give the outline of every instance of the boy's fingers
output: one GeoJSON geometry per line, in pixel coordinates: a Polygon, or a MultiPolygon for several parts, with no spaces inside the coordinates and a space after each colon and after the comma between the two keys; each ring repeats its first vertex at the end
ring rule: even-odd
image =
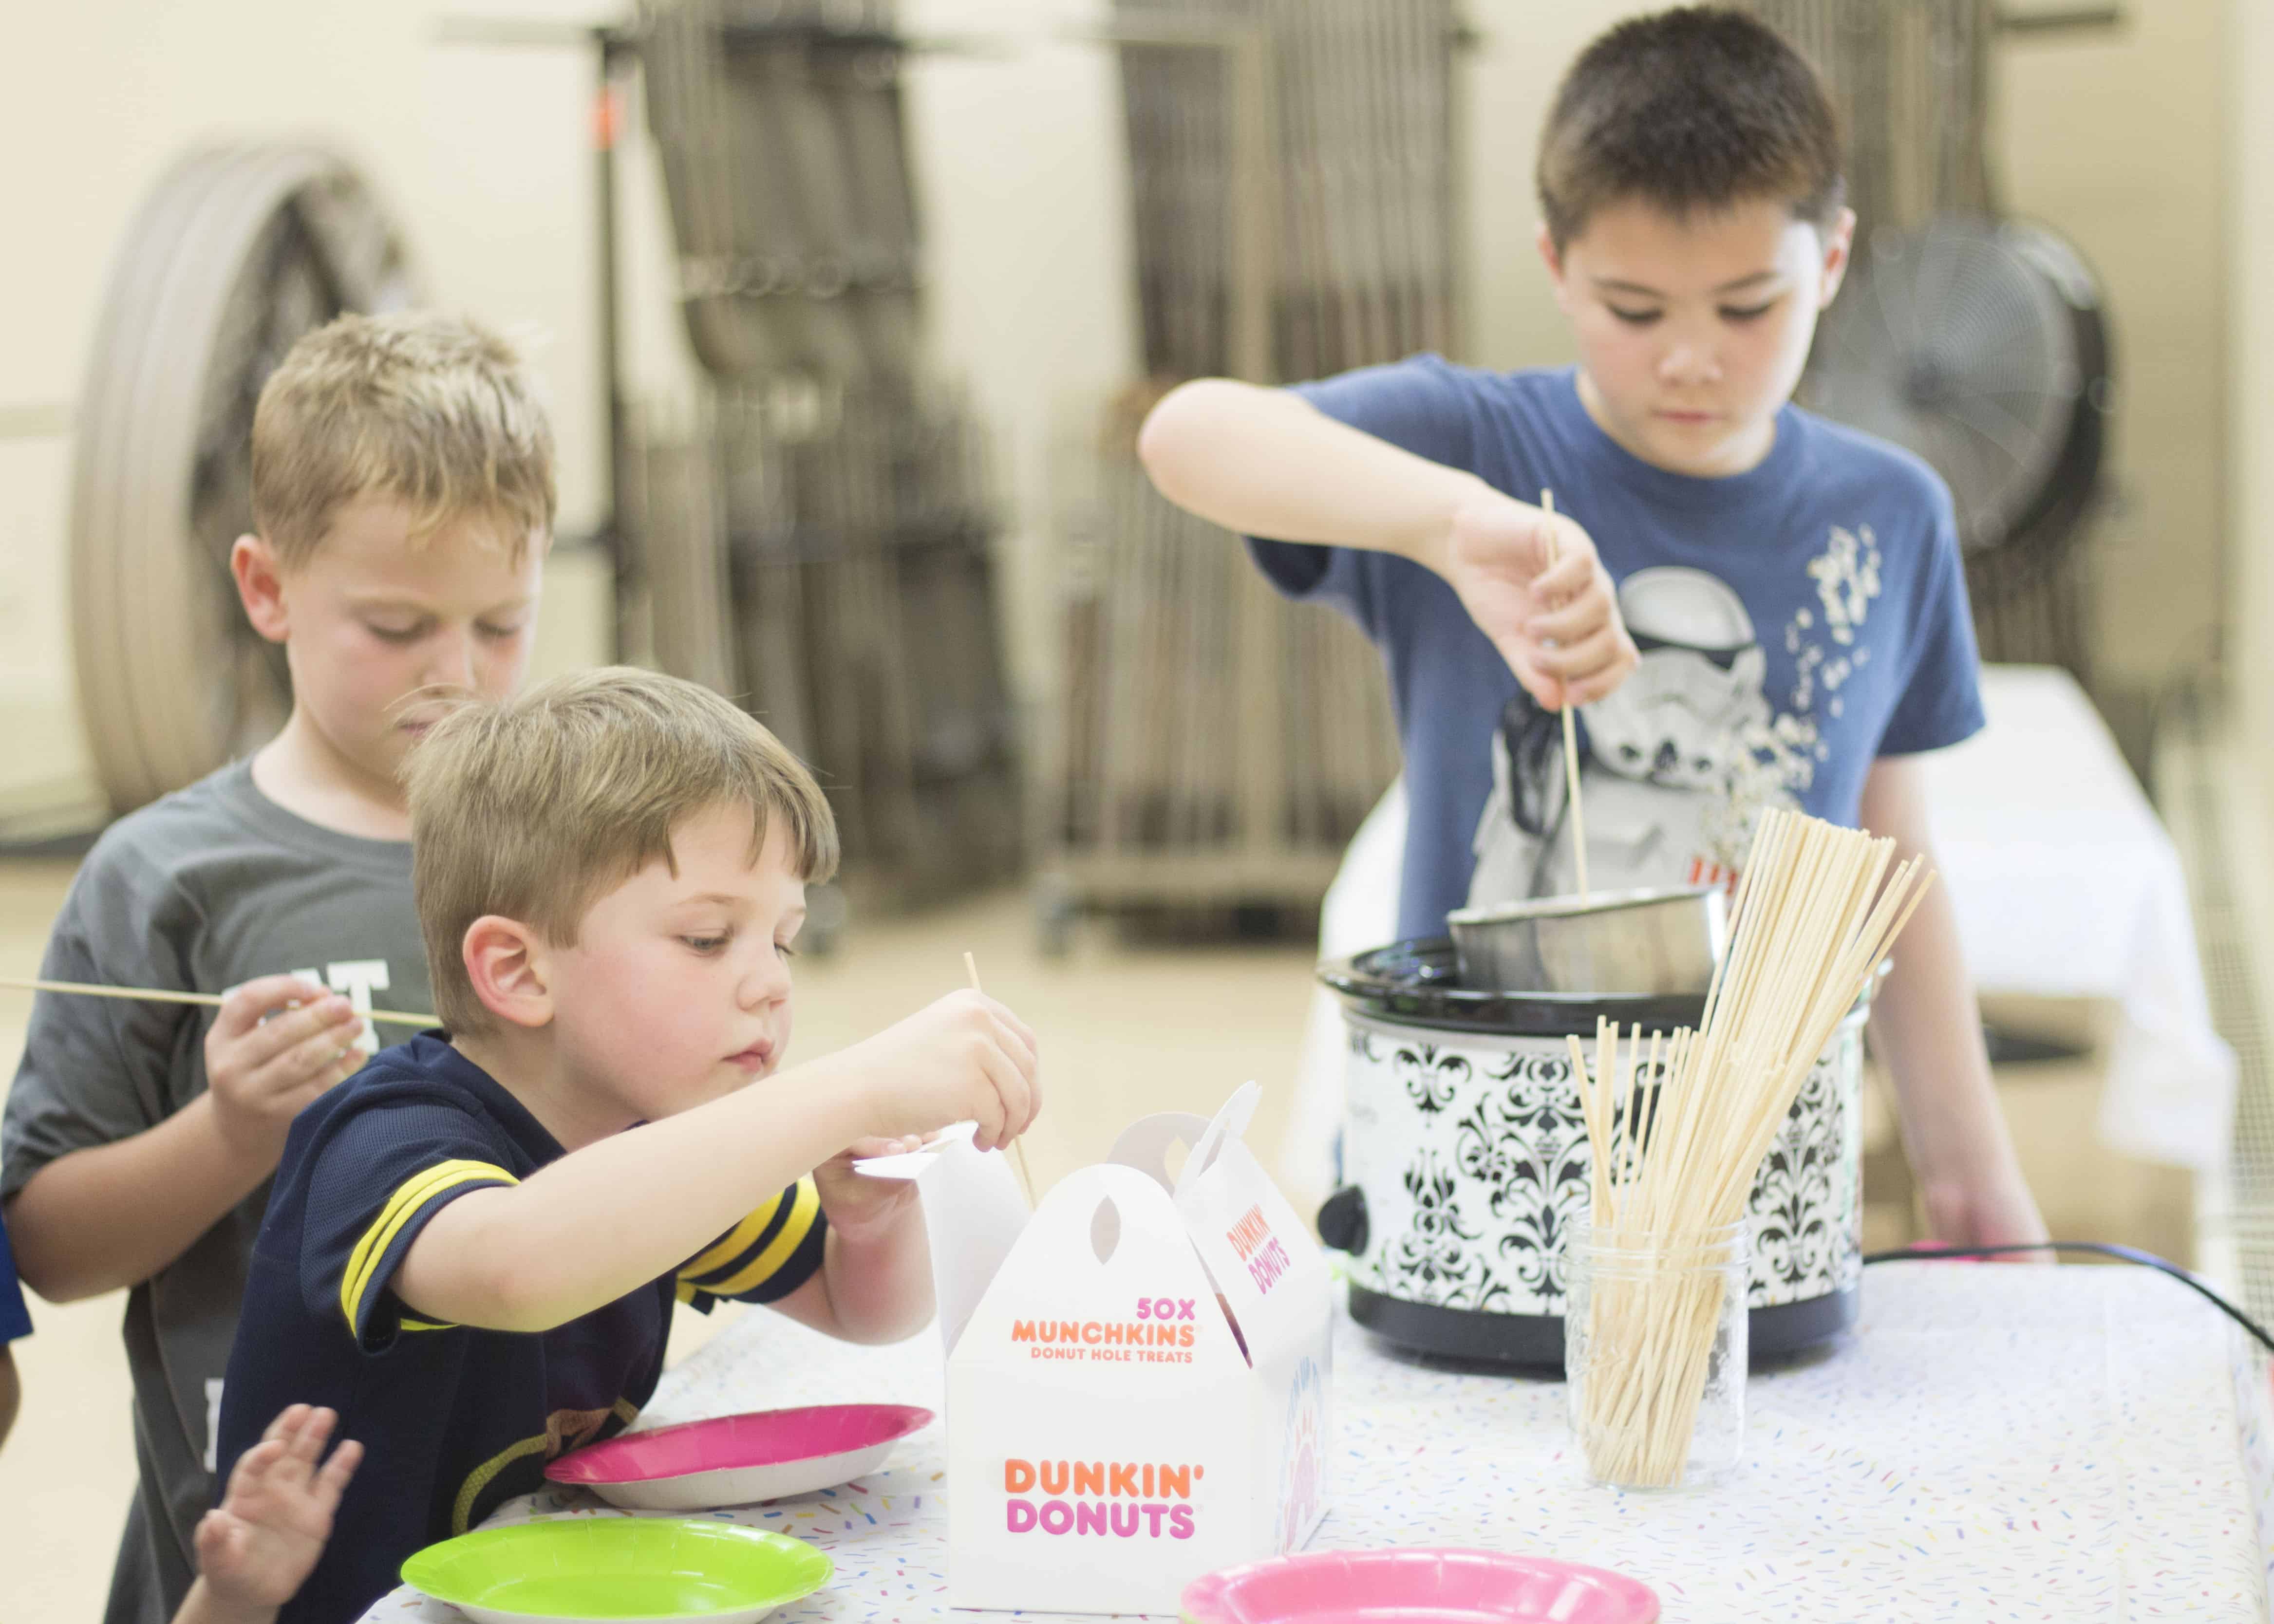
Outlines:
{"type": "Polygon", "coordinates": [[[1008,1054],[998,1049],[989,1058],[987,1070],[996,1094],[995,1103],[1000,1114],[995,1141],[998,1148],[1023,1132],[1032,1118],[1034,1092],[1026,1076],[1008,1054]]]}
{"type": "Polygon", "coordinates": [[[1532,585],[1534,597],[1557,605],[1580,594],[1593,579],[1598,566],[1592,553],[1572,553],[1564,555],[1536,578],[1532,585]]]}
{"type": "Polygon", "coordinates": [[[225,1510],[217,1508],[206,1513],[196,1527],[195,1538],[202,1568],[208,1569],[230,1565],[242,1557],[247,1531],[245,1523],[225,1510]]]}
{"type": "Polygon", "coordinates": [[[1600,669],[1573,681],[1570,687],[1574,703],[1584,705],[1600,700],[1615,691],[1638,665],[1638,657],[1630,641],[1615,629],[1612,635],[1615,646],[1614,657],[1600,669]]]}
{"type": "Polygon", "coordinates": [[[306,1007],[320,1004],[328,996],[327,989],[305,978],[290,974],[278,974],[256,978],[226,994],[216,1019],[216,1024],[236,1033],[248,1032],[258,1026],[264,1018],[298,1006],[306,1007]]]}
{"type": "Polygon", "coordinates": [[[346,1039],[351,1034],[328,1027],[305,1038],[254,1071],[252,1080],[257,1090],[262,1094],[289,1094],[314,1084],[331,1082],[351,1054],[360,1055],[346,1039]]]}
{"type": "Polygon", "coordinates": [[[1037,1050],[1033,1036],[1013,1019],[998,1019],[996,1024],[998,1041],[1013,1059],[1023,1073],[1031,1076],[1037,1063],[1037,1050]]]}
{"type": "Polygon", "coordinates": [[[983,1153],[1000,1148],[1004,1142],[1004,1107],[1000,1097],[990,1089],[988,1097],[978,1101],[978,1109],[972,1113],[975,1126],[973,1147],[983,1153]]]}
{"type": "Polygon", "coordinates": [[[1525,625],[1526,634],[1537,643],[1567,644],[1577,642],[1612,620],[1612,608],[1607,598],[1596,593],[1585,593],[1554,610],[1533,616],[1525,625]]]}
{"type": "Polygon", "coordinates": [[[224,1504],[234,1505],[259,1493],[269,1475],[284,1456],[286,1446],[282,1438],[267,1438],[241,1455],[232,1471],[224,1500],[224,1504]]]}
{"type": "Polygon", "coordinates": [[[1586,635],[1563,643],[1558,647],[1543,650],[1535,657],[1541,669],[1570,684],[1599,673],[1612,665],[1616,658],[1620,640],[1616,629],[1606,622],[1586,635]]]}
{"type": "Polygon", "coordinates": [[[315,1479],[313,1492],[328,1515],[334,1509],[363,1458],[364,1448],[358,1440],[348,1440],[339,1444],[315,1479]]]}
{"type": "Polygon", "coordinates": [[[993,1012],[1021,1038],[1029,1050],[1038,1049],[1038,1041],[1033,1030],[1005,1005],[994,1002],[993,1012]]]}
{"type": "Polygon", "coordinates": [[[1041,1114],[1042,1098],[1038,1072],[1031,1067],[1021,1068],[1013,1064],[1022,1092],[1018,1098],[1006,1101],[1005,1136],[1015,1139],[1029,1129],[1041,1114]]]}
{"type": "Polygon", "coordinates": [[[305,1403],[294,1403],[280,1412],[264,1431],[260,1442],[264,1443],[279,1440],[288,1440],[307,1415],[309,1408],[305,1403]]]}
{"type": "Polygon", "coordinates": [[[326,1406],[306,1410],[290,1442],[290,1452],[297,1457],[312,1465],[320,1457],[336,1420],[336,1412],[326,1406]]]}
{"type": "Polygon", "coordinates": [[[336,1048],[358,1020],[351,1003],[344,997],[327,995],[312,1004],[283,1013],[242,1034],[234,1040],[241,1048],[243,1070],[254,1073],[297,1048],[328,1036],[336,1048]]]}
{"type": "Polygon", "coordinates": [[[1560,679],[1540,669],[1536,664],[1540,652],[1520,640],[1495,640],[1495,645],[1521,685],[1542,708],[1552,711],[1560,710],[1564,703],[1564,689],[1560,679]]]}

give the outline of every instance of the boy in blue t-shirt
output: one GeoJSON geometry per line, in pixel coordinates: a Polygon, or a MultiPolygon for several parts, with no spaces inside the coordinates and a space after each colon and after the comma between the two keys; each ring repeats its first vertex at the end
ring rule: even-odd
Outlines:
{"type": "MultiPolygon", "coordinates": [[[[1843,207],[1835,117],[1813,70],[1765,24],[1736,11],[1695,7],[1630,19],[1593,41],[1567,73],[1546,124],[1539,159],[1540,249],[1581,356],[1577,368],[1491,373],[1425,356],[1283,391],[1209,379],[1172,391],[1146,421],[1140,455],[1168,498],[1243,535],[1276,586],[1348,612],[1382,650],[1400,725],[1409,805],[1399,934],[1442,935],[1449,909],[1572,890],[1556,711],[1581,706],[1589,879],[1597,889],[1730,879],[1762,807],[1779,804],[1895,838],[1907,854],[1930,848],[1921,752],[1959,742],[1984,722],[1950,495],[1916,458],[1790,405],[1815,327],[1846,270],[1855,216],[1843,207]]],[[[1999,1114],[1950,904],[1935,890],[1914,919],[1872,1013],[1933,1232],[1954,1244],[2040,1241],[2045,1235],[1999,1114]]]]}
{"type": "Polygon", "coordinates": [[[655,673],[613,667],[557,679],[512,702],[465,705],[435,724],[408,766],[415,895],[441,1030],[388,1049],[295,1118],[252,1256],[221,1408],[223,1473],[282,1408],[299,1401],[330,1407],[365,1455],[339,1503],[330,1544],[281,1617],[290,1624],[347,1624],[392,1587],[408,1555],[478,1524],[507,1500],[538,1488],[551,1458],[625,1427],[655,1390],[674,1301],[757,1300],[847,1341],[886,1342],[915,1332],[933,1306],[929,1248],[912,1185],[855,1175],[853,1157],[912,1147],[912,1136],[972,1119],[983,1150],[1024,1132],[1036,1110],[1034,1037],[1007,1010],[972,991],[954,993],[862,1043],[781,1072],[791,1029],[790,947],[805,916],[804,885],[833,871],[838,844],[827,802],[808,770],[748,715],[707,688],[655,673]]]}

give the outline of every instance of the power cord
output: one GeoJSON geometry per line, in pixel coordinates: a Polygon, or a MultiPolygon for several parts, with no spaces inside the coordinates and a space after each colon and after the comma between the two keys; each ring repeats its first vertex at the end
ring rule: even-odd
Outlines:
{"type": "Polygon", "coordinates": [[[1894,1261],[1926,1261],[1977,1259],[2042,1252],[2081,1253],[2102,1256],[2153,1269],[2173,1278],[2209,1301],[2270,1352],[2274,1352],[2274,1335],[2191,1273],[2165,1259],[2142,1250],[2101,1243],[2051,1241],[2044,1243],[1957,1247],[1925,1243],[1898,1250],[1866,1254],[1861,1261],[1866,1266],[1894,1261]]]}

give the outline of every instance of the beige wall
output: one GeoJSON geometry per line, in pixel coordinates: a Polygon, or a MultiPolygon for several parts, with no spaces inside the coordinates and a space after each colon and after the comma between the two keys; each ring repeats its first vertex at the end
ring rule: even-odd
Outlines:
{"type": "Polygon", "coordinates": [[[2231,27],[2228,0],[2128,0],[2122,30],[2017,40],[2003,52],[1999,140],[2008,209],[2051,223],[2077,245],[2101,278],[2112,323],[2119,386],[2113,430],[2114,474],[2122,502],[2094,532],[2101,588],[2098,658],[2105,679],[2139,684],[2202,668],[2222,636],[2227,392],[2225,56],[2231,27]]]}
{"type": "MultiPolygon", "coordinates": [[[[143,190],[178,150],[207,133],[316,130],[337,139],[391,195],[421,254],[435,298],[532,337],[553,393],[563,454],[564,530],[592,522],[600,455],[592,332],[584,54],[440,43],[435,23],[447,13],[571,19],[606,9],[553,0],[354,5],[340,0],[239,0],[193,8],[143,0],[80,0],[17,19],[19,56],[42,64],[0,99],[0,143],[55,159],[13,167],[3,208],[13,252],[0,257],[0,726],[27,747],[0,755],[0,817],[29,783],[79,771],[61,588],[69,443],[56,425],[73,395],[110,255],[143,190]]],[[[2115,457],[2129,506],[2102,529],[2109,665],[2140,678],[2201,659],[2216,635],[2226,417],[2222,77],[2231,4],[2261,34],[2265,20],[2241,0],[2135,0],[2119,34],[2016,43],[2005,52],[1999,147],[2010,205],[2074,237],[2107,282],[2124,378],[2115,457]]],[[[904,0],[914,30],[968,38],[975,51],[919,56],[909,71],[910,115],[927,228],[935,337],[945,370],[965,381],[992,426],[1010,519],[1003,547],[1013,673],[1030,701],[1050,691],[1052,588],[1046,565],[1054,448],[1086,436],[1098,400],[1127,374],[1134,353],[1119,115],[1110,55],[1078,37],[1103,0],[904,0]]],[[[1471,110],[1468,356],[1497,366],[1561,361],[1570,352],[1534,256],[1529,177],[1536,123],[1558,72],[1585,38],[1638,6],[1604,0],[1471,0],[1481,41],[1461,71],[1471,110]]],[[[689,374],[674,311],[663,209],[636,117],[625,201],[629,359],[638,387],[671,389],[689,374]]],[[[548,660],[598,650],[599,613],[584,600],[553,634],[548,660]]]]}
{"type": "Polygon", "coordinates": [[[2234,715],[2261,786],[2274,784],[2274,10],[2259,0],[2231,0],[2232,47],[2228,54],[2232,222],[2230,258],[2232,457],[2229,489],[2235,588],[2229,600],[2229,633],[2235,655],[2231,678],[2234,715]]]}

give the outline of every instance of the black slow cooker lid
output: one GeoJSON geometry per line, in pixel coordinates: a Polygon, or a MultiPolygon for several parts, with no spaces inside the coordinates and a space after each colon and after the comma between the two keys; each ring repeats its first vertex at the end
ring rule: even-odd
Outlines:
{"type": "Polygon", "coordinates": [[[1442,936],[1411,939],[1319,965],[1318,979],[1339,996],[1345,1007],[1379,1019],[1445,1030],[1557,1037],[1571,1034],[1592,1039],[1600,1017],[1654,1030],[1698,1026],[1705,1011],[1703,996],[1518,993],[1469,989],[1461,984],[1452,940],[1442,936]]]}

